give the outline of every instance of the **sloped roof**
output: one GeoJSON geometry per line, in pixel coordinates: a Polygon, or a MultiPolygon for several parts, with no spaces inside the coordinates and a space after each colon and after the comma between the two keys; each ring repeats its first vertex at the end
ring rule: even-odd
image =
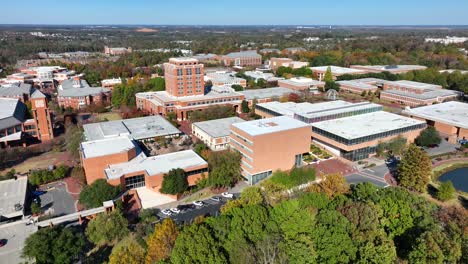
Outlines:
{"type": "Polygon", "coordinates": [[[4,129],[21,124],[24,122],[27,109],[25,105],[20,101],[18,99],[0,98],[0,129],[4,129]]]}

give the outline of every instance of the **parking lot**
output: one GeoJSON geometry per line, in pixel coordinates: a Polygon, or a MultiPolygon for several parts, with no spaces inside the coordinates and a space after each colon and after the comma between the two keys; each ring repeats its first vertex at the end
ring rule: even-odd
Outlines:
{"type": "Polygon", "coordinates": [[[162,219],[170,217],[177,223],[181,224],[184,223],[191,223],[196,217],[201,216],[216,216],[220,213],[220,208],[230,199],[228,198],[220,197],[220,201],[216,201],[209,199],[201,201],[205,204],[202,206],[197,206],[193,204],[180,205],[176,208],[179,208],[181,212],[179,213],[172,213],[172,215],[166,215],[159,211],[157,215],[159,217],[162,219]]]}
{"type": "Polygon", "coordinates": [[[0,239],[7,239],[7,244],[0,248],[0,263],[21,263],[25,261],[21,257],[21,253],[24,246],[24,242],[28,236],[37,231],[37,226],[33,225],[25,225],[26,221],[17,221],[17,222],[6,224],[0,225],[0,239]]]}
{"type": "Polygon", "coordinates": [[[42,209],[43,209],[45,214],[49,214],[58,216],[72,213],[76,212],[75,204],[75,200],[72,195],[67,192],[65,184],[61,182],[56,182],[58,183],[54,183],[42,186],[41,187],[42,190],[46,191],[46,193],[40,196],[42,209]]]}

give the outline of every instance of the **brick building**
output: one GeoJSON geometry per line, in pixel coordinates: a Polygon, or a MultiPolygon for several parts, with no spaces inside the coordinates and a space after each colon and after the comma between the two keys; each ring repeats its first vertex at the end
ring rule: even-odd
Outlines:
{"type": "Polygon", "coordinates": [[[210,149],[215,151],[219,150],[223,150],[227,148],[229,144],[229,137],[231,125],[235,123],[245,122],[246,121],[238,117],[231,117],[227,118],[213,120],[193,123],[192,126],[192,134],[206,144],[210,149]]]}
{"type": "Polygon", "coordinates": [[[226,55],[221,56],[221,61],[222,61],[224,65],[228,66],[247,67],[251,66],[254,67],[262,65],[262,56],[260,55],[255,51],[242,51],[240,52],[233,52],[226,55]]]}
{"type": "Polygon", "coordinates": [[[100,87],[90,87],[86,80],[83,80],[76,76],[72,79],[69,79],[64,81],[59,85],[57,90],[58,94],[57,98],[59,106],[65,108],[82,109],[88,106],[95,104],[109,104],[111,99],[111,92],[109,89],[100,87]]]}

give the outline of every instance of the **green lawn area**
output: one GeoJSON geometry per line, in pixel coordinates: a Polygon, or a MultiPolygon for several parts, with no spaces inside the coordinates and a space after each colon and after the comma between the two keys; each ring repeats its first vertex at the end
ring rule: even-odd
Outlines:
{"type": "Polygon", "coordinates": [[[101,113],[97,114],[96,118],[99,120],[103,121],[105,120],[112,121],[117,120],[121,120],[122,118],[119,113],[112,112],[108,112],[106,113],[101,113]]]}
{"type": "Polygon", "coordinates": [[[289,189],[311,181],[315,180],[316,177],[314,168],[296,168],[288,172],[280,171],[274,172],[272,176],[268,180],[274,183],[282,185],[289,189]]]}
{"type": "Polygon", "coordinates": [[[24,173],[28,172],[32,169],[47,169],[49,165],[68,164],[70,163],[71,158],[69,154],[65,152],[57,152],[51,151],[38,156],[27,159],[21,163],[12,167],[6,169],[0,172],[1,175],[10,170],[13,169],[18,173],[24,173]]]}

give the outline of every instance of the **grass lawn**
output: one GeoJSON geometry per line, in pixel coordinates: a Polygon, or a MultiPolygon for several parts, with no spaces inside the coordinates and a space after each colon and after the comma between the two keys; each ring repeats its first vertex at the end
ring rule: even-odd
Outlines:
{"type": "Polygon", "coordinates": [[[22,174],[28,172],[32,169],[47,169],[49,165],[55,165],[64,164],[69,165],[71,159],[70,155],[66,152],[57,152],[51,151],[38,156],[27,159],[23,162],[19,164],[1,171],[0,170],[0,174],[3,174],[12,169],[13,169],[18,173],[22,174]]]}
{"type": "Polygon", "coordinates": [[[273,173],[273,174],[268,180],[275,183],[282,185],[289,189],[303,184],[307,183],[316,179],[315,170],[310,168],[309,169],[305,168],[297,168],[288,172],[278,171],[273,173]]]}
{"type": "Polygon", "coordinates": [[[97,114],[96,118],[103,121],[107,119],[108,121],[121,120],[122,118],[119,113],[112,112],[108,112],[106,113],[101,113],[97,114]]]}

